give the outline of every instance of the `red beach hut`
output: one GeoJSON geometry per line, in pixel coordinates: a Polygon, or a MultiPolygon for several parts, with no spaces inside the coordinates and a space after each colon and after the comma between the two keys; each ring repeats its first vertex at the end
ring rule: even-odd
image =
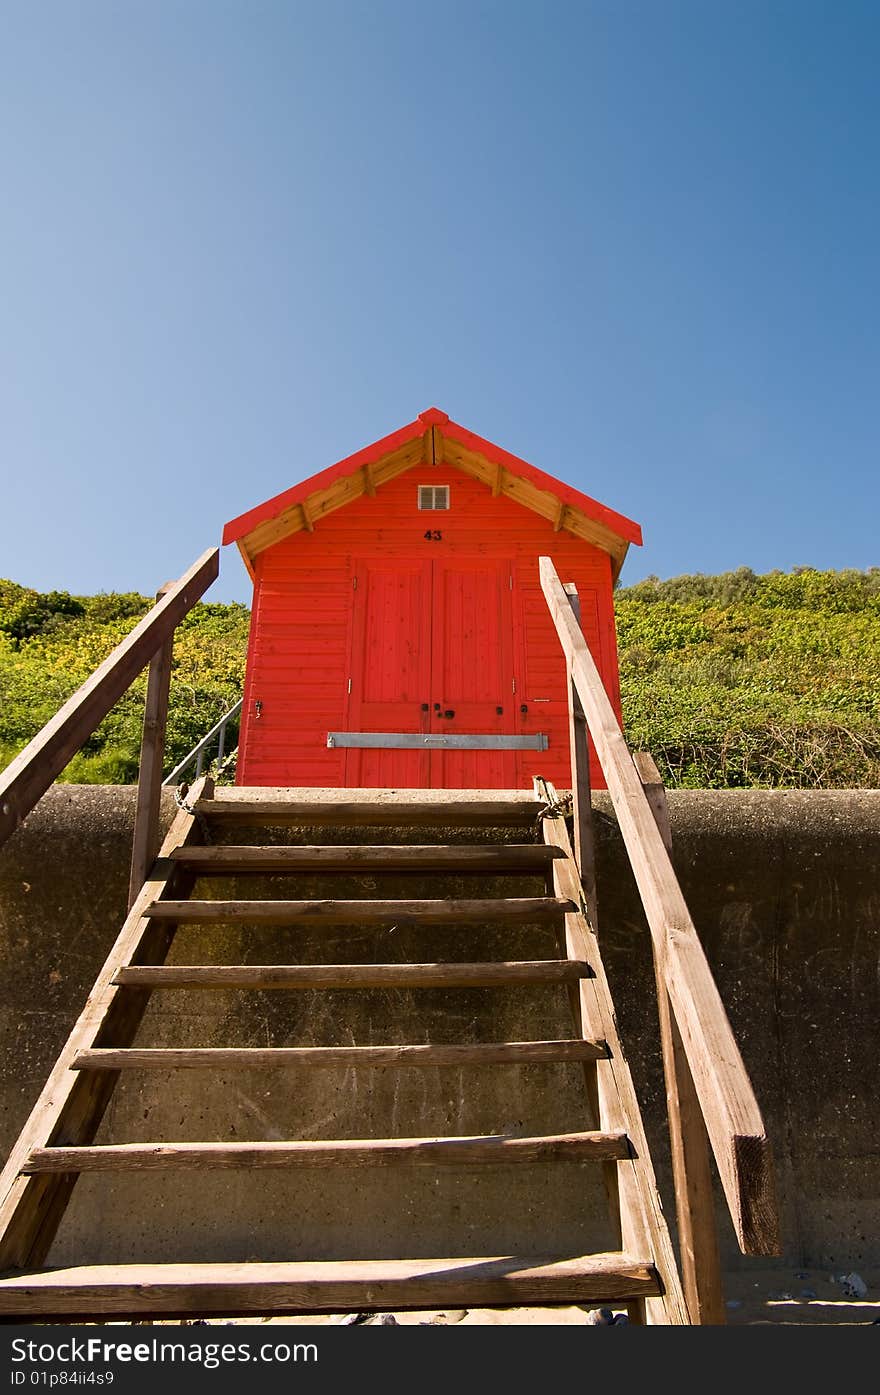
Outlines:
{"type": "Polygon", "coordinates": [[[222,541],[237,544],[255,585],[237,769],[237,783],[254,786],[520,788],[540,774],[562,788],[570,786],[567,680],[562,653],[539,583],[538,558],[550,555],[562,580],[578,585],[582,628],[618,716],[620,705],[612,589],[630,543],[642,543],[639,525],[450,420],[434,407],[408,425],[227,523],[222,541]]]}

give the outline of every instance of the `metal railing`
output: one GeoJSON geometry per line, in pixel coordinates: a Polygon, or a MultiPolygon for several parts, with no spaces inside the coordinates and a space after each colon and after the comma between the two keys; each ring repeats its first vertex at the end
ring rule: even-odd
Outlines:
{"type": "Polygon", "coordinates": [[[224,759],[228,760],[237,749],[226,752],[226,734],[228,723],[240,713],[244,699],[239,699],[188,754],[162,781],[163,787],[178,785],[181,774],[195,761],[194,778],[198,779],[203,772],[206,755],[216,738],[218,747],[216,758],[216,773],[220,773],[223,767],[224,759]]]}

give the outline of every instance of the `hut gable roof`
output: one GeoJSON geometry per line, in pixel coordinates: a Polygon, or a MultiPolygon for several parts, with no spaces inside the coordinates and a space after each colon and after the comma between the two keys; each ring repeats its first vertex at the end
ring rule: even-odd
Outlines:
{"type": "Polygon", "coordinates": [[[613,572],[616,578],[630,543],[642,544],[641,529],[635,522],[457,424],[438,408],[429,408],[408,425],[288,489],[225,524],[222,543],[237,543],[251,575],[255,556],[295,531],[313,531],[318,520],[365,494],[372,495],[388,481],[419,465],[446,463],[485,483],[495,495],[502,494],[550,521],[556,530],[565,529],[609,553],[613,572]]]}

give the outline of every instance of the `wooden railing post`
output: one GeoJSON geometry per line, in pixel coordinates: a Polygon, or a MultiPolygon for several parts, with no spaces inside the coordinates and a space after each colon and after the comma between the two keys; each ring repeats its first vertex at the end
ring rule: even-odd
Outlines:
{"type": "Polygon", "coordinates": [[[0,775],[0,845],[11,835],[142,670],[150,662],[219,573],[219,550],[213,547],[203,554],[133,629],[0,775]]]}
{"type": "MultiPolygon", "coordinates": [[[[569,726],[572,800],[574,830],[573,849],[580,874],[590,923],[595,933],[597,926],[597,901],[594,832],[592,817],[588,725],[568,664],[569,726]]],[[[566,583],[564,589],[579,627],[581,620],[581,609],[576,584],[566,583]]]]}
{"type": "MultiPolygon", "coordinates": [[[[128,903],[129,910],[137,898],[157,855],[160,844],[159,821],[163,767],[173,647],[173,633],[155,653],[149,668],[142,734],[137,799],[133,840],[128,903]]],[[[173,584],[169,582],[155,595],[157,603],[170,590],[173,584]]]]}
{"type": "MultiPolygon", "coordinates": [[[[697,1094],[669,998],[664,970],[655,950],[654,961],[660,1032],[667,1101],[669,1130],[683,1286],[691,1321],[697,1325],[725,1325],[726,1319],[710,1161],[710,1147],[697,1094]]],[[[647,752],[636,752],[632,756],[665,847],[671,858],[672,840],[666,793],[654,760],[647,752]]]]}
{"type": "Polygon", "coordinates": [[[541,583],[607,784],[663,975],[740,1248],[746,1254],[779,1254],[779,1229],[771,1153],[764,1123],[743,1061],[705,955],[641,781],[594,660],[549,556],[539,561],[541,583]]]}

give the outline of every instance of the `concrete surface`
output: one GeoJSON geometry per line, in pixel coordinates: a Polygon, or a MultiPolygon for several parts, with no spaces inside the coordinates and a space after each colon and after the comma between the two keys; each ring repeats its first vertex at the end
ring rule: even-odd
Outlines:
{"type": "MultiPolygon", "coordinates": [[[[792,1292],[791,1272],[871,1274],[880,1264],[880,1179],[876,1143],[877,1006],[880,903],[877,875],[880,792],[680,792],[670,793],[676,859],[684,889],[766,1117],[777,1163],[784,1244],[778,1291],[792,1292]]],[[[81,1180],[53,1253],[54,1263],[161,1257],[176,1258],[464,1252],[501,1233],[522,1248],[602,1246],[602,1207],[583,1206],[587,1168],[502,1169],[430,1179],[394,1173],[168,1175],[137,1186],[113,1174],[81,1180]]],[[[0,1045],[0,1152],[8,1151],[108,951],[124,913],[134,791],[128,789],[56,785],[0,854],[0,1045]]],[[[134,1075],[125,1079],[104,1122],[102,1139],[354,1136],[571,1128],[576,1115],[580,1084],[572,1067],[491,1068],[476,1072],[412,1070],[404,1085],[389,1072],[272,1072],[261,1078],[134,1075]]],[[[457,992],[284,994],[155,994],[140,1039],[147,1046],[418,1040],[432,1039],[515,1039],[568,1034],[563,993],[536,989],[457,992]]],[[[673,1216],[648,938],[626,857],[606,796],[597,795],[601,942],[618,1008],[621,1029],[643,1105],[668,1216],[673,1216]]],[[[421,931],[398,931],[393,952],[403,958],[537,957],[554,951],[545,930],[434,930],[429,954],[421,931]]],[[[278,929],[186,927],[174,944],[175,961],[267,963],[280,952],[278,929]]],[[[387,957],[372,933],[298,929],[294,957],[331,962],[387,957]]],[[[728,1220],[721,1219],[722,1248],[731,1292],[768,1264],[739,1257],[728,1220]]],[[[335,894],[378,894],[361,877],[335,894]]],[[[322,840],[347,841],[351,832],[333,829],[322,840]]],[[[496,889],[517,894],[508,878],[496,889]]],[[[408,841],[397,829],[382,839],[408,841]]]]}

